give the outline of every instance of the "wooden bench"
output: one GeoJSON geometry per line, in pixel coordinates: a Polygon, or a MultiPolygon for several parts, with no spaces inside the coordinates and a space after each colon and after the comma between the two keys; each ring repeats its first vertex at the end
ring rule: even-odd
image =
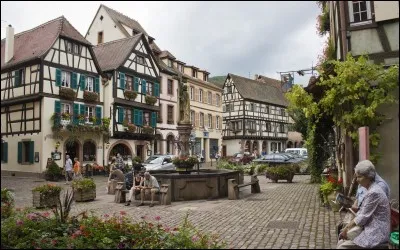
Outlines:
{"type": "MultiPolygon", "coordinates": [[[[161,184],[159,192],[155,192],[155,200],[159,202],[160,205],[170,205],[171,203],[171,196],[168,184],[161,184]]],[[[129,193],[129,190],[124,189],[123,183],[119,182],[117,185],[115,195],[115,200],[113,200],[117,203],[125,203],[126,201],[126,193],[129,193]]],[[[146,197],[150,195],[150,192],[146,192],[145,199],[146,200],[150,200],[150,197],[146,197]]],[[[135,194],[135,200],[140,200],[140,192],[139,194],[135,194]]]]}
{"type": "Polygon", "coordinates": [[[237,184],[235,179],[228,179],[228,199],[233,200],[239,199],[239,189],[243,187],[251,185],[251,193],[260,193],[260,188],[259,181],[256,174],[251,176],[251,181],[248,183],[241,184],[237,184]]]}

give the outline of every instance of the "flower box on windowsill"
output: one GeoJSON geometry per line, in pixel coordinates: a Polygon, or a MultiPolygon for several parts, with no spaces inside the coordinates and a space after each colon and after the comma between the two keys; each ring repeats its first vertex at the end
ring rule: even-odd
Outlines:
{"type": "Polygon", "coordinates": [[[154,129],[153,128],[148,126],[144,126],[142,129],[142,133],[147,134],[153,134],[154,133],[154,129]]]}
{"type": "Polygon", "coordinates": [[[147,95],[145,98],[145,100],[146,104],[150,105],[154,105],[156,103],[157,99],[156,97],[147,95]]]}
{"type": "Polygon", "coordinates": [[[65,98],[66,99],[71,100],[75,100],[76,94],[76,93],[73,89],[64,87],[60,87],[59,94],[60,96],[65,98]]]}
{"type": "Polygon", "coordinates": [[[129,123],[125,126],[124,127],[126,132],[135,133],[136,131],[136,126],[134,124],[130,123],[129,123]]]}
{"type": "Polygon", "coordinates": [[[86,102],[97,102],[98,100],[98,94],[94,92],[88,91],[84,91],[83,98],[86,102]]]}
{"type": "Polygon", "coordinates": [[[137,92],[135,91],[129,90],[125,90],[124,93],[124,97],[128,99],[129,100],[135,100],[137,96],[137,92]]]}
{"type": "Polygon", "coordinates": [[[68,119],[69,120],[61,119],[60,124],[61,125],[64,127],[65,127],[71,123],[72,122],[68,119]]]}

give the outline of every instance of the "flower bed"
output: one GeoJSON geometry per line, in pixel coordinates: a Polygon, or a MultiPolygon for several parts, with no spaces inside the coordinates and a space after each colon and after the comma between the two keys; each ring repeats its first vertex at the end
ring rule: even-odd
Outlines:
{"type": "Polygon", "coordinates": [[[212,235],[200,232],[192,226],[186,217],[182,225],[174,228],[170,228],[161,224],[161,218],[156,216],[153,223],[146,220],[139,222],[133,222],[126,216],[126,212],[122,211],[118,214],[113,216],[106,214],[102,216],[87,215],[85,212],[74,219],[61,223],[53,216],[49,212],[35,213],[28,209],[26,209],[5,220],[2,224],[1,237],[1,245],[3,249],[11,248],[26,249],[42,248],[43,249],[64,249],[68,248],[75,249],[157,249],[220,249],[226,246],[225,242],[219,240],[217,235],[212,235]]]}
{"type": "Polygon", "coordinates": [[[72,186],[74,194],[74,200],[78,202],[82,201],[86,201],[93,200],[96,198],[96,185],[93,180],[89,178],[85,178],[81,180],[75,180],[72,182],[72,186]]]}
{"type": "Polygon", "coordinates": [[[33,207],[40,208],[57,206],[58,201],[62,188],[53,184],[46,184],[39,186],[35,187],[32,191],[33,196],[33,207]]]}

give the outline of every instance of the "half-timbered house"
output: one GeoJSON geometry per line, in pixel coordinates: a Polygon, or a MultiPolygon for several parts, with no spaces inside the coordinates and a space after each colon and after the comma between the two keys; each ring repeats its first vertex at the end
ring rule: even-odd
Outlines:
{"type": "Polygon", "coordinates": [[[101,133],[103,113],[103,90],[99,74],[100,70],[90,43],[62,16],[32,29],[14,35],[13,27],[7,27],[6,38],[1,41],[1,113],[2,159],[1,170],[14,172],[39,173],[46,169],[47,159],[53,156],[59,166],[63,167],[66,152],[72,157],[77,157],[83,163],[88,162],[102,164],[103,154],[101,149],[103,144],[103,133],[101,133]],[[57,157],[57,152],[61,152],[61,157],[57,157]]]}
{"type": "Polygon", "coordinates": [[[237,152],[252,152],[256,149],[259,154],[264,153],[268,154],[272,152],[285,150],[286,142],[288,138],[288,128],[289,118],[286,110],[287,104],[282,91],[277,87],[271,84],[239,76],[232,74],[228,74],[223,87],[223,138],[222,155],[226,156],[231,155],[237,152]]]}
{"type": "MultiPolygon", "coordinates": [[[[149,147],[154,154],[177,154],[177,148],[175,142],[179,132],[175,129],[178,121],[178,114],[179,110],[177,106],[178,90],[177,72],[172,65],[169,64],[165,52],[161,51],[154,41],[155,39],[149,35],[137,21],[114,10],[102,4],[99,8],[87,32],[86,37],[92,44],[96,45],[134,36],[141,32],[148,42],[150,48],[149,55],[153,54],[155,62],[159,67],[158,73],[160,77],[159,86],[159,96],[160,102],[158,108],[157,122],[154,140],[150,141],[149,147]]],[[[114,151],[118,151],[123,146],[118,146],[114,151]]],[[[131,153],[136,154],[135,150],[131,153]]],[[[114,148],[116,144],[111,147],[114,148]]]]}
{"type": "Polygon", "coordinates": [[[128,158],[134,155],[145,159],[150,148],[150,142],[154,140],[155,129],[157,121],[157,114],[159,110],[160,77],[159,68],[152,53],[144,34],[140,33],[134,36],[100,44],[94,47],[94,51],[102,71],[107,75],[109,81],[105,86],[105,106],[108,107],[105,111],[105,115],[111,118],[111,137],[109,141],[111,148],[107,152],[109,159],[119,152],[124,158],[128,158]]]}

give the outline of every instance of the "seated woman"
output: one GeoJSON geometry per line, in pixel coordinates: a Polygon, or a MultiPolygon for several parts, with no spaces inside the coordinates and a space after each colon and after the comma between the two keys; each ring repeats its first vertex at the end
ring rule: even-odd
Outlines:
{"type": "Polygon", "coordinates": [[[358,163],[355,168],[355,175],[359,184],[367,189],[365,196],[354,219],[344,228],[339,236],[340,239],[337,245],[337,249],[349,249],[370,248],[374,248],[389,242],[390,226],[390,207],[388,198],[383,190],[375,181],[376,172],[372,163],[368,160],[363,160],[358,163]],[[364,227],[361,233],[352,240],[348,240],[347,233],[354,226],[364,227]]]}
{"type": "Polygon", "coordinates": [[[131,202],[131,201],[134,197],[134,195],[139,194],[141,189],[141,187],[143,187],[144,178],[142,177],[144,176],[143,173],[138,174],[140,173],[138,171],[134,171],[133,176],[134,174],[134,182],[132,187],[129,192],[129,196],[127,201],[125,205],[125,206],[129,206],[131,202]]]}

